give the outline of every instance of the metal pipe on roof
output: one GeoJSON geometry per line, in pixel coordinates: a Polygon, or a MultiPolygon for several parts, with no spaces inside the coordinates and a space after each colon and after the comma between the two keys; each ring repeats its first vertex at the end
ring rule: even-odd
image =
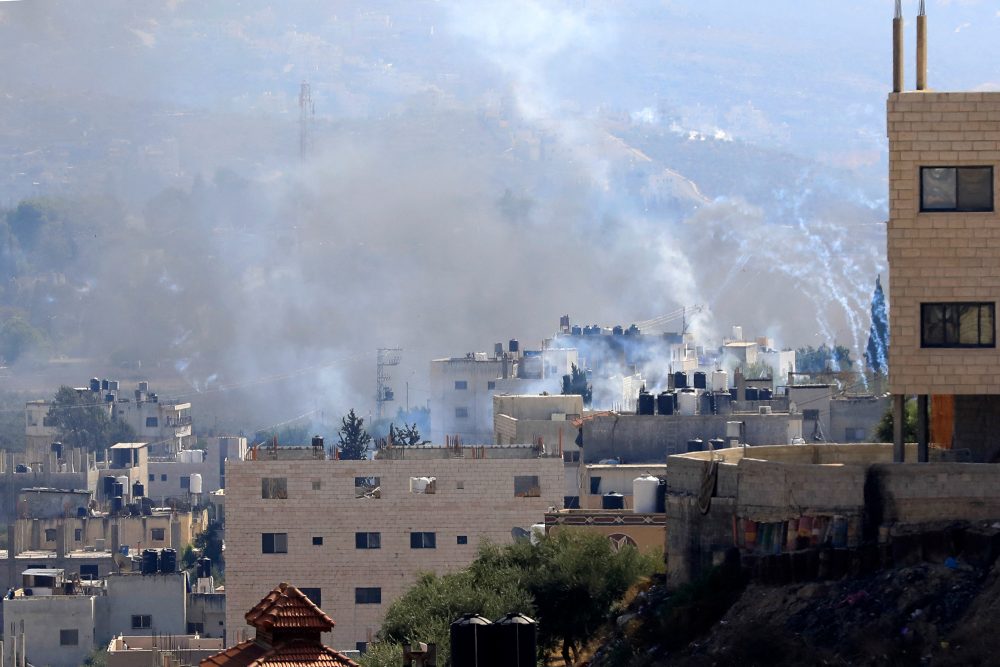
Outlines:
{"type": "Polygon", "coordinates": [[[902,13],[901,0],[896,0],[895,5],[895,14],[893,20],[893,92],[897,93],[902,92],[904,83],[903,46],[903,29],[904,25],[902,13]]]}

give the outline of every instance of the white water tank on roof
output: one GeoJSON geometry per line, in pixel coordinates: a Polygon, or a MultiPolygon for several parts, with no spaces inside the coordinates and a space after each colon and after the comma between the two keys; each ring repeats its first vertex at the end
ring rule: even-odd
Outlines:
{"type": "Polygon", "coordinates": [[[413,493],[425,493],[428,482],[428,477],[410,477],[410,491],[413,493]]]}
{"type": "Polygon", "coordinates": [[[655,513],[656,509],[657,492],[659,484],[659,479],[651,475],[647,474],[633,479],[633,504],[635,513],[655,513]]]}
{"type": "Polygon", "coordinates": [[[723,370],[717,370],[712,373],[712,390],[716,392],[724,392],[728,390],[728,373],[723,370]]]}
{"type": "Polygon", "coordinates": [[[202,475],[198,473],[195,473],[190,476],[190,492],[193,494],[198,494],[202,493],[203,485],[202,475]]]}
{"type": "Polygon", "coordinates": [[[679,414],[688,416],[695,415],[697,411],[698,395],[695,391],[682,391],[677,393],[678,403],[678,410],[679,414]]]}

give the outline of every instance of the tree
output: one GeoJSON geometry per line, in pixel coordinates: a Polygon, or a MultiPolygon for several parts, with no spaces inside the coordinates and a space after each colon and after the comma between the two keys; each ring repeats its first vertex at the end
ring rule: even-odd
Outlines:
{"type": "MultiPolygon", "coordinates": [[[[915,442],[917,438],[917,410],[915,401],[911,399],[905,403],[904,410],[904,415],[903,432],[904,442],[915,442]]],[[[894,417],[891,405],[884,414],[876,427],[873,435],[876,442],[893,442],[894,438],[894,417]]]]}
{"type": "Polygon", "coordinates": [[[582,395],[584,406],[590,406],[592,399],[592,386],[588,384],[586,371],[582,370],[574,363],[571,368],[571,374],[562,376],[562,395],[582,395]]]}
{"type": "Polygon", "coordinates": [[[606,536],[583,530],[567,529],[543,538],[536,544],[525,541],[501,547],[489,543],[481,545],[476,558],[466,570],[440,576],[428,573],[388,609],[378,637],[383,644],[362,660],[367,667],[380,667],[399,664],[399,644],[415,641],[437,642],[439,664],[448,664],[449,626],[454,619],[465,613],[476,613],[491,619],[508,612],[519,612],[535,618],[539,622],[538,635],[540,648],[546,650],[559,646],[564,656],[575,653],[583,641],[595,635],[600,625],[607,621],[615,605],[630,587],[642,577],[652,574],[662,564],[662,555],[641,554],[632,546],[615,551],[606,536]]]}
{"type": "Polygon", "coordinates": [[[887,358],[889,342],[888,321],[884,294],[882,288],[879,275],[876,280],[876,284],[871,303],[871,325],[865,353],[865,359],[867,367],[871,372],[877,375],[885,375],[888,370],[888,362],[887,358]]]}
{"type": "Polygon", "coordinates": [[[819,373],[835,371],[846,371],[851,369],[854,363],[851,358],[850,351],[847,347],[840,345],[831,348],[823,343],[819,348],[807,347],[796,350],[796,371],[803,373],[819,373]]]}
{"type": "Polygon", "coordinates": [[[409,426],[404,422],[402,427],[396,428],[390,422],[389,431],[389,439],[394,445],[411,446],[417,445],[422,442],[422,438],[415,422],[409,426]]]}
{"type": "Polygon", "coordinates": [[[352,408],[346,417],[342,417],[342,426],[337,430],[339,440],[340,458],[351,460],[361,460],[367,458],[372,437],[364,428],[364,419],[357,416],[352,408]]]}
{"type": "Polygon", "coordinates": [[[106,404],[101,401],[99,392],[78,392],[72,388],[63,385],[57,392],[46,417],[46,422],[56,428],[62,441],[75,447],[96,451],[106,448],[118,442],[130,442],[136,440],[136,434],[129,424],[119,419],[113,419],[106,404]]]}

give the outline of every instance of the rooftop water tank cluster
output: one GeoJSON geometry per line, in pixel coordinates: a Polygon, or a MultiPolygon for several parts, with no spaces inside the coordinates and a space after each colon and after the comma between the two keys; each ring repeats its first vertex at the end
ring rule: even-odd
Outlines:
{"type": "Polygon", "coordinates": [[[537,622],[520,613],[509,613],[492,622],[476,614],[466,614],[452,622],[450,629],[451,660],[453,665],[469,667],[484,667],[498,665],[506,667],[535,667],[537,658],[536,649],[537,622]]]}

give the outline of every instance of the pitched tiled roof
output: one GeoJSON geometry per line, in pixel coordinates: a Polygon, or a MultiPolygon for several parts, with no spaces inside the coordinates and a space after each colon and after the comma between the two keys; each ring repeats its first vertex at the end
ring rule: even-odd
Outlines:
{"type": "Polygon", "coordinates": [[[321,631],[329,631],[335,626],[334,621],[297,588],[286,583],[281,583],[256,605],[245,616],[247,623],[261,630],[269,631],[287,629],[309,629],[321,631]]]}
{"type": "Polygon", "coordinates": [[[276,647],[269,647],[252,640],[245,641],[218,654],[202,660],[200,667],[358,667],[357,663],[340,653],[321,644],[299,639],[281,644],[276,647]]]}

